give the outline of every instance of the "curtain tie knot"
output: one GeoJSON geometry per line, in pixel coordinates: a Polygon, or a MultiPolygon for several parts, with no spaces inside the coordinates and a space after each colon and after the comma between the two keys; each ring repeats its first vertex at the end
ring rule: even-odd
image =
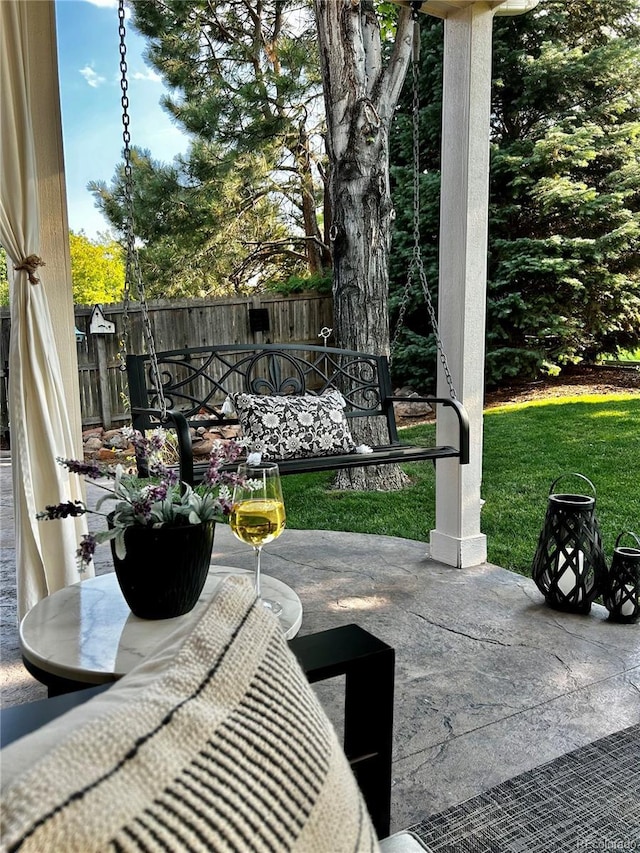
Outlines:
{"type": "Polygon", "coordinates": [[[29,281],[32,284],[38,284],[41,280],[35,275],[36,269],[40,266],[45,266],[45,262],[38,256],[33,253],[22,260],[20,264],[14,267],[15,271],[23,270],[27,272],[29,281]]]}

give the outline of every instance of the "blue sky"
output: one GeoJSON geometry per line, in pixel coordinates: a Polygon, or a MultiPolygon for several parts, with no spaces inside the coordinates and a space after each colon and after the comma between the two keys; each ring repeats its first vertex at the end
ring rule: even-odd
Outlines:
{"type": "MultiPolygon", "coordinates": [[[[118,20],[116,0],[56,0],[57,36],[66,178],[70,228],[77,233],[82,230],[91,239],[108,230],[108,224],[94,205],[93,197],[86,188],[89,180],[103,180],[109,183],[122,156],[121,92],[120,88],[118,20]]],[[[132,144],[149,149],[155,159],[170,162],[176,154],[186,151],[189,141],[159,104],[164,89],[159,75],[143,61],[144,40],[127,24],[127,55],[132,144]]]]}

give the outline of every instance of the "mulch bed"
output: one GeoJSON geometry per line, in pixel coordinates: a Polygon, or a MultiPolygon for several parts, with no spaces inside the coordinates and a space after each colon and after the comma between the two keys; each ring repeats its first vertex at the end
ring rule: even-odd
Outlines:
{"type": "Polygon", "coordinates": [[[485,406],[489,407],[510,402],[524,402],[537,399],[570,396],[603,394],[626,391],[640,393],[640,368],[601,367],[579,366],[565,369],[560,376],[547,378],[540,380],[508,384],[497,389],[488,391],[485,397],[485,406]]]}
{"type": "MultiPolygon", "coordinates": [[[[485,408],[490,408],[510,403],[518,403],[557,397],[604,394],[626,392],[640,394],[640,367],[606,367],[578,366],[565,368],[560,376],[541,379],[509,383],[496,389],[488,389],[485,394],[485,408]]],[[[416,426],[434,419],[423,416],[409,417],[400,417],[396,415],[398,426],[416,426]]]]}

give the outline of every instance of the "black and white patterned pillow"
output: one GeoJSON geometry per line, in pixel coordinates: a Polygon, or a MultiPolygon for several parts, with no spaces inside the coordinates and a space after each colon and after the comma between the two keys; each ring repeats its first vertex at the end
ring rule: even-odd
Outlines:
{"type": "Polygon", "coordinates": [[[282,396],[269,396],[240,393],[233,396],[232,401],[250,452],[260,452],[264,459],[289,459],[313,456],[321,456],[355,452],[356,448],[344,413],[345,401],[339,391],[333,390],[320,395],[282,396]]]}

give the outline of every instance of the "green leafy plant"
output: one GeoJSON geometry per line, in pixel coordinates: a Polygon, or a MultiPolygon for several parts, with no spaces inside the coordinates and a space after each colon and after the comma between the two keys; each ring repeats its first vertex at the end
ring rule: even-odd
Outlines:
{"type": "Polygon", "coordinates": [[[242,451],[242,444],[234,441],[218,442],[214,445],[209,460],[209,466],[201,484],[194,488],[178,480],[176,472],[165,464],[163,457],[168,441],[166,430],[157,429],[148,437],[137,431],[131,430],[130,435],[138,456],[146,459],[151,477],[145,479],[127,472],[122,464],[112,467],[92,461],[88,462],[59,458],[57,462],[70,471],[96,481],[96,485],[105,490],[105,495],[98,500],[95,510],[91,510],[81,501],[70,501],[48,506],[36,516],[39,520],[51,520],[80,516],[88,512],[104,515],[110,524],[106,530],[83,535],[77,553],[81,571],[91,563],[98,544],[114,539],[116,556],[123,558],[126,554],[125,531],[132,526],[149,527],[196,525],[213,520],[221,520],[230,514],[233,486],[242,479],[234,472],[226,467],[234,463],[242,451]],[[114,503],[108,513],[100,512],[101,508],[108,500],[114,503]]]}

